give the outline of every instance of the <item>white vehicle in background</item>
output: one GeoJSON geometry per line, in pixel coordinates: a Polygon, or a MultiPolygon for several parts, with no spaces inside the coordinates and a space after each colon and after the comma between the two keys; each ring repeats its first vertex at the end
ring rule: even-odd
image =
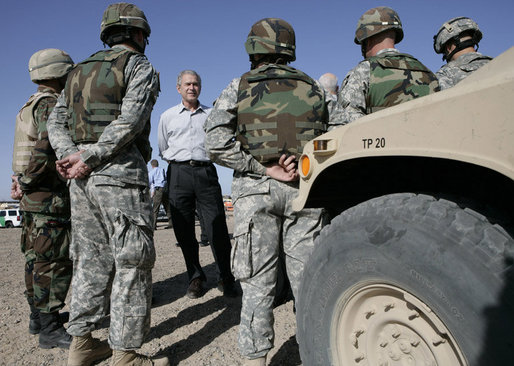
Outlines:
{"type": "Polygon", "coordinates": [[[3,227],[8,228],[17,227],[21,226],[22,220],[22,216],[20,210],[18,209],[12,208],[14,209],[1,209],[0,212],[0,227],[5,228],[3,227]]]}

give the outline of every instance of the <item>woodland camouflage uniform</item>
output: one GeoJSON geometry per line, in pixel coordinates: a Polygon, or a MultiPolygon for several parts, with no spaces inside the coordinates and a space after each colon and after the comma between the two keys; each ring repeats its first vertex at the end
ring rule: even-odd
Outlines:
{"type": "MultiPolygon", "coordinates": [[[[286,269],[294,295],[296,296],[303,267],[313,248],[313,241],[321,229],[323,212],[319,209],[306,209],[295,213],[292,208],[292,201],[298,194],[298,181],[287,183],[266,176],[266,167],[276,162],[282,154],[299,156],[306,141],[315,137],[327,129],[328,115],[324,92],[320,84],[300,71],[288,66],[271,61],[255,65],[251,71],[234,80],[223,90],[206,122],[206,137],[205,144],[212,161],[235,170],[232,186],[232,198],[234,206],[234,241],[231,264],[234,276],[239,279],[243,290],[243,295],[239,336],[239,348],[245,358],[262,362],[274,344],[273,307],[280,257],[285,257],[286,269]]],[[[282,57],[287,61],[294,61],[294,31],[288,23],[280,19],[265,18],[254,24],[246,42],[247,52],[251,55],[272,55],[282,57]]]]}
{"type": "Polygon", "coordinates": [[[16,123],[13,154],[13,171],[15,175],[14,191],[21,190],[20,209],[23,213],[21,249],[25,257],[25,273],[26,293],[31,312],[29,324],[29,334],[39,334],[39,347],[47,349],[55,347],[68,348],[72,338],[65,332],[59,312],[64,306],[72,275],[72,264],[69,258],[70,228],[70,205],[68,189],[65,180],[61,179],[55,168],[56,156],[48,140],[47,121],[55,105],[66,76],[73,66],[73,61],[67,53],[58,49],[49,48],[34,52],[29,61],[29,74],[32,81],[39,85],[37,91],[22,108],[16,118],[16,123]]]}
{"type": "MultiPolygon", "coordinates": [[[[24,195],[20,203],[20,208],[24,214],[24,223],[22,233],[21,246],[26,258],[25,280],[27,288],[27,298],[32,298],[35,306],[41,311],[48,313],[60,310],[64,307],[67,293],[71,280],[72,264],[69,258],[70,224],[70,206],[68,189],[65,182],[59,175],[55,169],[55,154],[49,142],[46,124],[49,115],[56,103],[57,93],[52,97],[45,97],[39,101],[34,112],[34,117],[38,130],[39,137],[35,145],[27,167],[23,175],[18,179],[24,195]]],[[[50,92],[51,88],[39,87],[39,92],[50,92]]]]}
{"type": "MultiPolygon", "coordinates": [[[[343,82],[338,97],[339,107],[342,111],[342,120],[343,124],[351,122],[363,116],[381,109],[396,105],[415,98],[427,95],[439,90],[437,79],[434,74],[419,61],[410,55],[401,53],[396,48],[387,48],[379,51],[375,56],[364,59],[352,70],[348,73],[343,82]]],[[[362,45],[370,37],[388,30],[394,30],[396,35],[396,43],[400,42],[403,37],[401,22],[397,13],[388,7],[377,7],[369,10],[360,18],[356,32],[355,43],[362,45]]]]}

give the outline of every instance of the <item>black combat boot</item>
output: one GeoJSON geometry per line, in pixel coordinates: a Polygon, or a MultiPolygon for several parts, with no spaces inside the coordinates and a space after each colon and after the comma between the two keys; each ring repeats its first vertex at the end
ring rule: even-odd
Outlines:
{"type": "Polygon", "coordinates": [[[41,328],[40,315],[40,310],[35,307],[34,302],[32,298],[27,298],[30,307],[30,311],[31,311],[29,319],[29,333],[32,334],[39,334],[41,328]]]}
{"type": "Polygon", "coordinates": [[[39,347],[44,349],[48,349],[56,347],[68,349],[70,345],[72,340],[72,336],[68,334],[61,323],[59,312],[47,313],[40,312],[41,329],[39,336],[39,347]]]}

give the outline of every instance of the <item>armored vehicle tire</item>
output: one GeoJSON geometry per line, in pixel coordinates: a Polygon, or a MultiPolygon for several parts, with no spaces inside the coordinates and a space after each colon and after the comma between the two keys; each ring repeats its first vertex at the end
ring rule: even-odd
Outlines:
{"type": "Polygon", "coordinates": [[[514,338],[514,268],[512,264],[514,241],[502,228],[492,225],[481,215],[471,210],[459,208],[456,204],[424,195],[406,194],[393,194],[370,200],[343,212],[324,229],[316,241],[316,249],[306,265],[297,303],[298,337],[303,364],[308,365],[505,365],[511,363],[514,338]]]}

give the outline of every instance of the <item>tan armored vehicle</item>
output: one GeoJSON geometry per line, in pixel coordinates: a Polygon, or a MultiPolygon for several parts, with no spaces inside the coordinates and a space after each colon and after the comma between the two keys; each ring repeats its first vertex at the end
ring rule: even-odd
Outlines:
{"type": "Polygon", "coordinates": [[[304,365],[354,365],[379,366],[410,365],[443,366],[466,365],[514,365],[514,48],[511,48],[453,88],[380,111],[329,132],[308,143],[300,160],[301,177],[300,194],[294,203],[297,210],[306,207],[326,207],[333,218],[317,239],[315,252],[307,264],[297,300],[298,338],[304,365]]]}

